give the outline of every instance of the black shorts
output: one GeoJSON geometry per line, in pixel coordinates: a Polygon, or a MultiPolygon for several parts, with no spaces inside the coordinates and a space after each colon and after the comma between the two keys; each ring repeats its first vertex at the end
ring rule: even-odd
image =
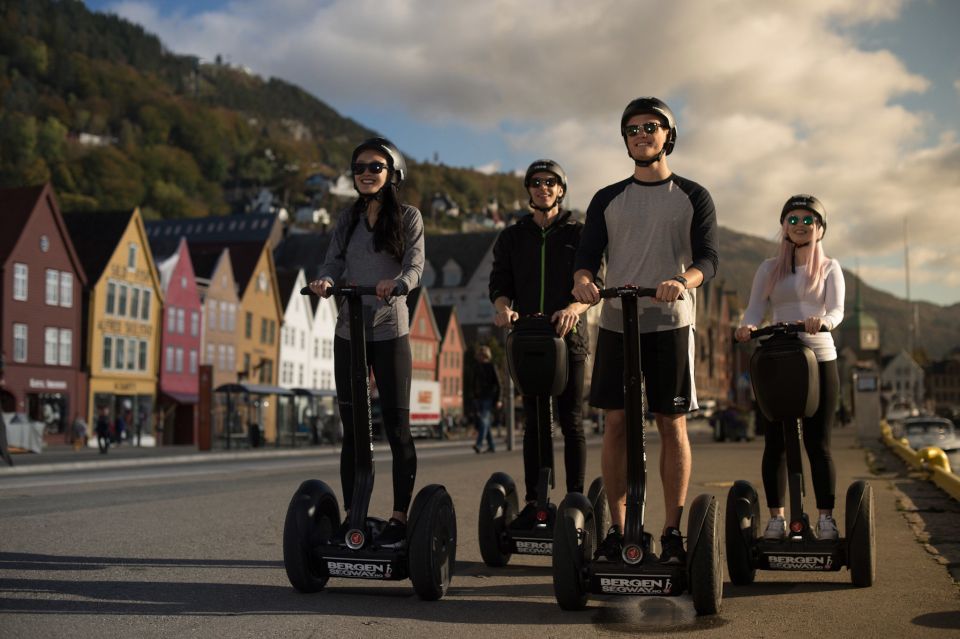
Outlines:
{"type": "MultiPolygon", "coordinates": [[[[658,414],[673,415],[683,414],[698,408],[693,375],[693,330],[690,325],[678,329],[640,334],[641,368],[645,380],[648,411],[658,414]]],[[[623,334],[600,328],[590,388],[590,404],[594,407],[604,409],[624,409],[624,367],[623,334]]]]}

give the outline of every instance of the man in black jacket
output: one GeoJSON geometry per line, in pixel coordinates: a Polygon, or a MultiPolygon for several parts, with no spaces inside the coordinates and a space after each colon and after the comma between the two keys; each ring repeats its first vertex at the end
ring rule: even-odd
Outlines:
{"type": "MultiPolygon", "coordinates": [[[[489,287],[490,298],[496,308],[495,323],[497,327],[509,327],[521,315],[540,313],[550,317],[559,336],[565,339],[568,347],[568,384],[557,400],[557,412],[564,440],[564,458],[567,492],[583,492],[586,450],[581,413],[585,359],[587,352],[585,328],[581,315],[590,305],[575,302],[570,290],[576,254],[583,225],[572,218],[569,211],[561,211],[560,205],[567,190],[565,171],[555,161],[543,159],[533,162],[526,172],[524,183],[530,198],[531,213],[501,233],[494,246],[494,260],[489,287]]],[[[525,430],[523,444],[526,505],[515,522],[518,527],[529,527],[533,525],[539,468],[536,441],[536,398],[524,396],[525,430]]]]}

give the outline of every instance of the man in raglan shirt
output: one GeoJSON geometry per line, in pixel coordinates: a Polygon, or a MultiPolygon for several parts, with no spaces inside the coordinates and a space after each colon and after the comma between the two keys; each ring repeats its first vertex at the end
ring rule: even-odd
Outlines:
{"type": "MultiPolygon", "coordinates": [[[[697,408],[693,366],[696,288],[713,278],[718,266],[716,213],[710,194],[700,185],[670,172],[666,158],[673,150],[677,136],[676,118],[666,104],[655,97],[642,97],[629,103],[621,117],[621,134],[635,168],[632,177],[599,190],[590,203],[576,261],[573,294],[578,302],[594,304],[601,300],[594,281],[606,251],[606,287],[629,285],[657,289],[656,299],[638,299],[642,370],[645,379],[648,408],[654,414],[661,440],[659,464],[665,504],[665,523],[661,538],[661,562],[673,564],[687,561],[680,526],[692,465],[685,413],[697,408]]],[[[623,390],[623,329],[620,299],[607,299],[602,310],[589,402],[606,413],[601,462],[603,479],[611,512],[611,528],[597,550],[597,557],[617,562],[622,551],[626,496],[626,429],[623,390]]]]}

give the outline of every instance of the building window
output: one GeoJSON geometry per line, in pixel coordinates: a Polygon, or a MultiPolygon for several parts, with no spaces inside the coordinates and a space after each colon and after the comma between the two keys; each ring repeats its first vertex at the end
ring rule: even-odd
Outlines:
{"type": "Polygon", "coordinates": [[[245,312],[245,329],[244,333],[246,339],[252,339],[253,323],[253,316],[251,312],[245,312]]]}
{"type": "Polygon", "coordinates": [[[124,369],[125,355],[125,340],[121,338],[117,338],[115,341],[115,351],[114,368],[120,370],[124,369]]]}
{"type": "Polygon", "coordinates": [[[196,350],[190,350],[189,355],[189,372],[192,374],[196,374],[198,370],[198,354],[196,350]]]}
{"type": "Polygon", "coordinates": [[[206,364],[213,366],[215,363],[214,359],[216,354],[215,349],[215,344],[207,344],[206,364]]]}
{"type": "Polygon", "coordinates": [[[176,308],[172,307],[168,307],[167,314],[167,332],[171,333],[175,332],[176,322],[176,308]]]}
{"type": "Polygon", "coordinates": [[[226,369],[226,346],[222,344],[218,346],[218,365],[221,370],[226,369]]]}
{"type": "Polygon", "coordinates": [[[249,353],[243,353],[243,372],[249,377],[251,370],[251,359],[249,353]]]}
{"type": "Polygon", "coordinates": [[[298,385],[302,387],[304,384],[304,366],[301,362],[298,366],[298,385]]]}
{"type": "Polygon", "coordinates": [[[207,321],[207,325],[209,329],[216,329],[217,325],[217,302],[214,300],[208,300],[207,311],[208,316],[207,321]]]}
{"type": "Polygon", "coordinates": [[[325,359],[331,359],[333,356],[333,340],[325,339],[322,342],[322,357],[325,359]]]}
{"type": "Polygon", "coordinates": [[[314,338],[313,343],[314,344],[313,351],[313,357],[318,359],[319,355],[319,345],[320,341],[319,338],[314,338]]]}
{"type": "Polygon", "coordinates": [[[149,321],[150,317],[150,311],[151,291],[144,289],[142,295],[141,314],[140,318],[145,321],[149,321]]]}
{"type": "Polygon", "coordinates": [[[117,314],[122,317],[127,315],[127,308],[128,286],[125,284],[119,284],[119,292],[117,308],[117,314]]]}
{"type": "Polygon", "coordinates": [[[228,306],[228,330],[232,332],[235,330],[236,310],[236,305],[231,302],[228,306]]]}
{"type": "Polygon", "coordinates": [[[28,267],[26,264],[16,263],[14,265],[14,284],[13,299],[23,301],[27,300],[28,292],[28,267]]]}
{"type": "Polygon", "coordinates": [[[72,329],[60,329],[59,334],[59,364],[62,366],[68,366],[72,365],[72,329]]]}
{"type": "Polygon", "coordinates": [[[131,289],[130,312],[130,316],[135,319],[139,318],[140,295],[141,291],[138,287],[132,287],[131,289]]]}
{"type": "Polygon", "coordinates": [[[58,360],[58,349],[59,329],[47,327],[45,330],[45,337],[44,342],[45,346],[44,351],[44,364],[51,365],[56,365],[58,360]]]}
{"type": "Polygon", "coordinates": [[[175,371],[178,373],[183,373],[184,368],[184,352],[182,348],[177,348],[175,352],[175,371]]]}
{"type": "Polygon", "coordinates": [[[191,336],[195,337],[199,336],[199,331],[200,319],[198,311],[191,311],[191,327],[190,332],[191,336]]]}
{"type": "Polygon", "coordinates": [[[131,242],[128,247],[128,253],[127,268],[130,270],[134,270],[136,267],[137,253],[137,244],[131,242]]]}
{"type": "Polygon", "coordinates": [[[276,333],[276,322],[273,320],[269,320],[269,335],[268,344],[272,345],[275,343],[276,333]]]}
{"type": "Polygon", "coordinates": [[[72,307],[73,295],[73,277],[71,272],[60,272],[60,305],[64,307],[72,307]]]}
{"type": "Polygon", "coordinates": [[[143,371],[147,371],[148,353],[148,344],[147,340],[140,340],[139,343],[139,363],[138,361],[139,370],[143,371]]]}
{"type": "Polygon", "coordinates": [[[46,269],[45,274],[45,304],[55,306],[59,304],[59,271],[51,269],[46,269]]]}
{"type": "Polygon", "coordinates": [[[268,320],[265,318],[261,318],[261,330],[260,341],[263,345],[268,343],[267,339],[268,335],[268,320]]]}
{"type": "Polygon", "coordinates": [[[267,384],[273,383],[272,365],[272,361],[268,359],[262,360],[262,365],[260,369],[260,375],[259,377],[260,383],[267,384]]]}
{"type": "Polygon", "coordinates": [[[220,330],[224,331],[228,330],[228,303],[221,301],[220,304],[220,311],[219,326],[220,330]]]}
{"type": "Polygon", "coordinates": [[[104,369],[108,369],[112,368],[112,356],[113,338],[110,336],[104,336],[103,341],[103,348],[102,365],[104,369]]]}
{"type": "Polygon", "coordinates": [[[177,334],[185,334],[185,310],[181,308],[177,308],[177,334]]]}
{"type": "Polygon", "coordinates": [[[165,348],[165,370],[168,372],[172,372],[174,369],[174,349],[171,345],[165,348]]]}
{"type": "Polygon", "coordinates": [[[14,361],[19,362],[25,362],[27,359],[27,324],[14,323],[13,327],[14,361]]]}
{"type": "Polygon", "coordinates": [[[106,313],[111,315],[115,313],[116,285],[113,281],[109,281],[107,286],[106,305],[106,313]]]}
{"type": "Polygon", "coordinates": [[[130,370],[134,370],[137,363],[137,352],[138,340],[135,338],[128,338],[127,369],[130,370]]]}

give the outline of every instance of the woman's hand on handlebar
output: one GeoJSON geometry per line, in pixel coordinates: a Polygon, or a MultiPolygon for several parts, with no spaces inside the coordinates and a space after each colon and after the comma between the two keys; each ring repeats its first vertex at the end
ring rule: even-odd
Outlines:
{"type": "Polygon", "coordinates": [[[558,336],[562,338],[571,330],[576,326],[579,318],[577,314],[569,308],[565,308],[555,312],[551,318],[551,322],[554,323],[558,336]]]}
{"type": "Polygon", "coordinates": [[[675,302],[687,288],[682,283],[674,279],[670,279],[662,282],[658,285],[657,290],[656,300],[660,302],[675,302]]]}
{"type": "Polygon", "coordinates": [[[315,280],[309,283],[309,287],[312,292],[321,297],[326,298],[330,296],[329,290],[333,285],[328,279],[320,279],[319,280],[315,280]]]}
{"type": "Polygon", "coordinates": [[[519,315],[518,313],[509,308],[506,308],[501,311],[499,311],[495,314],[494,321],[495,326],[502,328],[509,327],[518,319],[519,315]]]}
{"type": "Polygon", "coordinates": [[[823,325],[823,318],[816,316],[812,316],[805,318],[804,323],[805,329],[808,334],[814,334],[818,333],[823,325]]]}
{"type": "Polygon", "coordinates": [[[757,327],[753,325],[747,325],[738,327],[735,332],[735,339],[739,342],[745,342],[751,339],[750,332],[756,330],[757,327]]]}
{"type": "Polygon", "coordinates": [[[380,281],[376,285],[376,293],[378,298],[383,301],[388,301],[397,287],[397,282],[392,279],[385,279],[380,281]]]}

